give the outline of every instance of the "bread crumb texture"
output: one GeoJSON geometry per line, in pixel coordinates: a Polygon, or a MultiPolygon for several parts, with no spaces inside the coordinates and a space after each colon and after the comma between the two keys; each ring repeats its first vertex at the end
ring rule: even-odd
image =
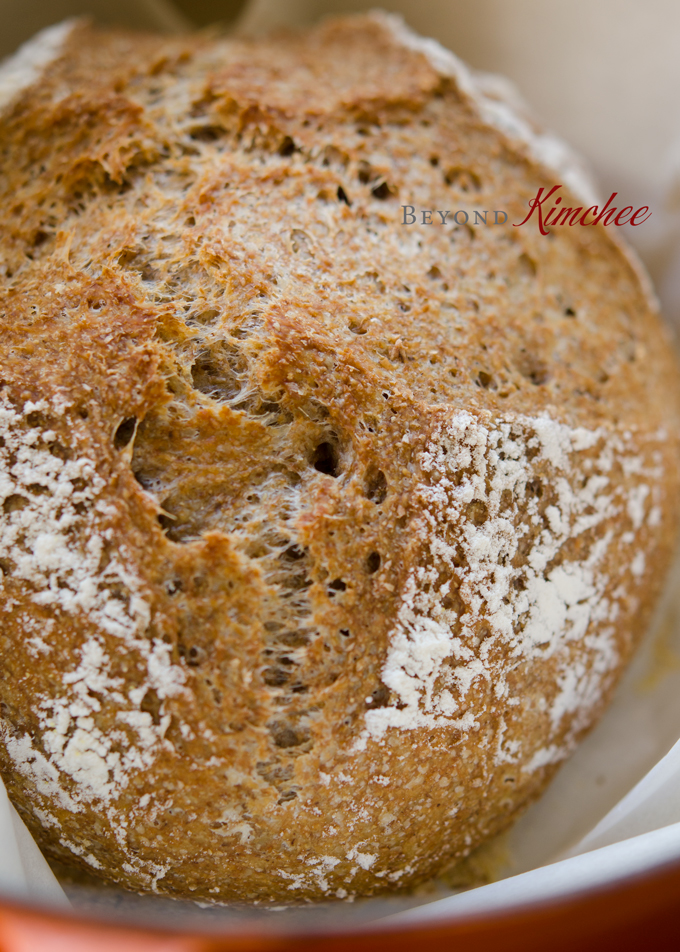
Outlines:
{"type": "Polygon", "coordinates": [[[293,901],[362,895],[409,886],[434,875],[506,826],[539,792],[601,712],[650,614],[673,547],[678,507],[677,371],[669,342],[630,258],[602,228],[561,228],[546,238],[530,227],[402,226],[400,202],[426,208],[503,209],[517,222],[537,190],[562,180],[536,160],[535,144],[492,122],[463,66],[436,47],[405,39],[404,28],[383,14],[331,21],[307,33],[262,40],[154,37],[73,25],[37,83],[18,90],[0,116],[0,612],[0,764],[13,802],[47,854],[128,888],[208,901],[293,901]]]}

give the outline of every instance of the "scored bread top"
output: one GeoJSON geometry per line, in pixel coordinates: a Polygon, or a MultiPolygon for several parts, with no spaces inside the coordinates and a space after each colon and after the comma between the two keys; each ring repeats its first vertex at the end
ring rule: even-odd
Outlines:
{"type": "Polygon", "coordinates": [[[602,709],[652,609],[672,548],[677,520],[678,388],[673,352],[634,264],[602,228],[514,229],[538,189],[561,181],[536,161],[537,146],[502,128],[460,63],[410,39],[391,17],[373,15],[332,21],[306,33],[261,40],[155,37],[75,26],[38,84],[16,95],[0,118],[0,270],[0,497],[2,772],[13,800],[46,851],[129,887],[211,900],[343,897],[407,885],[431,875],[507,824],[539,791],[602,709]],[[401,225],[401,204],[430,209],[506,210],[507,225],[401,225]]]}

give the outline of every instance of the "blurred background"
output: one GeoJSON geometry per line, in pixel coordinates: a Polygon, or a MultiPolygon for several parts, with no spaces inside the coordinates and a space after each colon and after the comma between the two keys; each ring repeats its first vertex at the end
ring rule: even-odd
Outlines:
{"type": "Polygon", "coordinates": [[[326,15],[379,7],[400,13],[417,32],[435,37],[476,69],[502,73],[512,79],[539,119],[583,154],[594,169],[602,193],[618,192],[624,204],[649,205],[654,215],[642,226],[626,231],[650,269],[669,316],[680,322],[680,2],[676,0],[385,0],[365,3],[360,0],[0,0],[0,57],[7,55],[42,27],[72,15],[89,14],[102,23],[117,23],[144,29],[175,31],[217,23],[228,29],[254,33],[277,28],[309,24],[326,15]]]}

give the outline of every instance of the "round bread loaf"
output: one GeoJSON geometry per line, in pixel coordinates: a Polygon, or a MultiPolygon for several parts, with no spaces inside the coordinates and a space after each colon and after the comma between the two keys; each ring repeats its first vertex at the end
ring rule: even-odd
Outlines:
{"type": "Polygon", "coordinates": [[[331,22],[305,34],[261,40],[136,36],[75,24],[61,33],[37,75],[10,96],[1,117],[0,370],[1,768],[12,800],[48,856],[76,864],[124,887],[204,900],[303,900],[371,894],[429,878],[508,824],[539,792],[600,713],[646,624],[669,561],[678,517],[678,381],[672,351],[636,263],[604,227],[515,228],[538,190],[562,182],[565,204],[577,205],[578,178],[567,164],[555,173],[541,159],[563,154],[438,45],[417,39],[390,17],[374,15],[331,22]],[[403,225],[403,206],[469,211],[470,222],[403,225]],[[475,224],[473,209],[506,211],[506,224],[475,224]]]}

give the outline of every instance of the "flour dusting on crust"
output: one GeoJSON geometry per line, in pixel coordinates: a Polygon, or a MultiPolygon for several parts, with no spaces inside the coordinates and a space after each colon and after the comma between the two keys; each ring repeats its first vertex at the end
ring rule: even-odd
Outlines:
{"type": "MultiPolygon", "coordinates": [[[[0,399],[0,591],[6,588],[5,575],[30,583],[33,604],[88,621],[121,641],[121,651],[137,653],[146,665],[147,677],[141,685],[127,689],[122,679],[109,674],[110,661],[98,636],[87,637],[71,670],[63,671],[62,689],[55,697],[35,697],[33,706],[40,720],[42,752],[28,734],[14,733],[6,722],[0,728],[9,754],[16,766],[44,796],[49,796],[66,809],[78,813],[84,801],[112,801],[128,782],[130,772],[149,767],[163,743],[170,717],[161,717],[155,724],[151,714],[139,708],[148,689],[153,689],[161,700],[183,690],[184,672],[169,662],[169,648],[162,640],[143,637],[149,622],[149,610],[134,572],[125,565],[125,551],[104,555],[112,530],[96,528],[108,511],[101,497],[104,483],[90,458],[69,459],[53,430],[44,428],[44,415],[63,413],[63,405],[29,401],[18,411],[4,398],[0,399]],[[105,733],[97,727],[93,716],[101,710],[104,699],[119,705],[120,730],[105,733]],[[63,776],[74,782],[68,790],[62,785],[63,776]]],[[[26,613],[26,625],[35,655],[50,654],[49,623],[40,634],[34,619],[26,613]]],[[[3,610],[10,610],[14,603],[7,599],[3,610]]]]}
{"type": "MultiPolygon", "coordinates": [[[[546,414],[483,421],[462,410],[439,424],[419,462],[428,479],[419,489],[424,511],[419,530],[430,556],[428,566],[413,569],[405,586],[382,677],[395,699],[391,705],[366,712],[366,728],[356,746],[364,750],[369,738],[380,740],[389,728],[450,727],[464,732],[476,728],[478,712],[465,701],[475,681],[486,680],[499,700],[508,696],[507,673],[522,664],[555,659],[557,690],[548,712],[554,731],[571,714],[570,739],[588,722],[619,662],[612,627],[620,609],[604,561],[611,547],[630,547],[635,533],[616,534],[610,527],[595,542],[583,544],[578,560],[568,556],[568,544],[587,539],[587,533],[608,520],[627,517],[637,531],[652,514],[648,501],[651,489],[644,481],[612,490],[608,474],[615,464],[639,478],[657,478],[629,448],[631,435],[563,425],[546,414]],[[451,580],[437,584],[443,566],[452,573],[466,609],[457,628],[457,611],[446,607],[451,595],[451,580]],[[540,511],[538,502],[551,487],[555,498],[540,511]],[[575,660],[569,645],[584,643],[585,653],[575,660]],[[475,634],[481,621],[486,633],[481,643],[475,634]]],[[[530,757],[528,770],[568,755],[570,740],[560,749],[530,757]]],[[[498,762],[518,760],[518,742],[510,753],[499,744],[498,762]]],[[[631,549],[632,571],[636,573],[635,556],[631,549]]]]}

